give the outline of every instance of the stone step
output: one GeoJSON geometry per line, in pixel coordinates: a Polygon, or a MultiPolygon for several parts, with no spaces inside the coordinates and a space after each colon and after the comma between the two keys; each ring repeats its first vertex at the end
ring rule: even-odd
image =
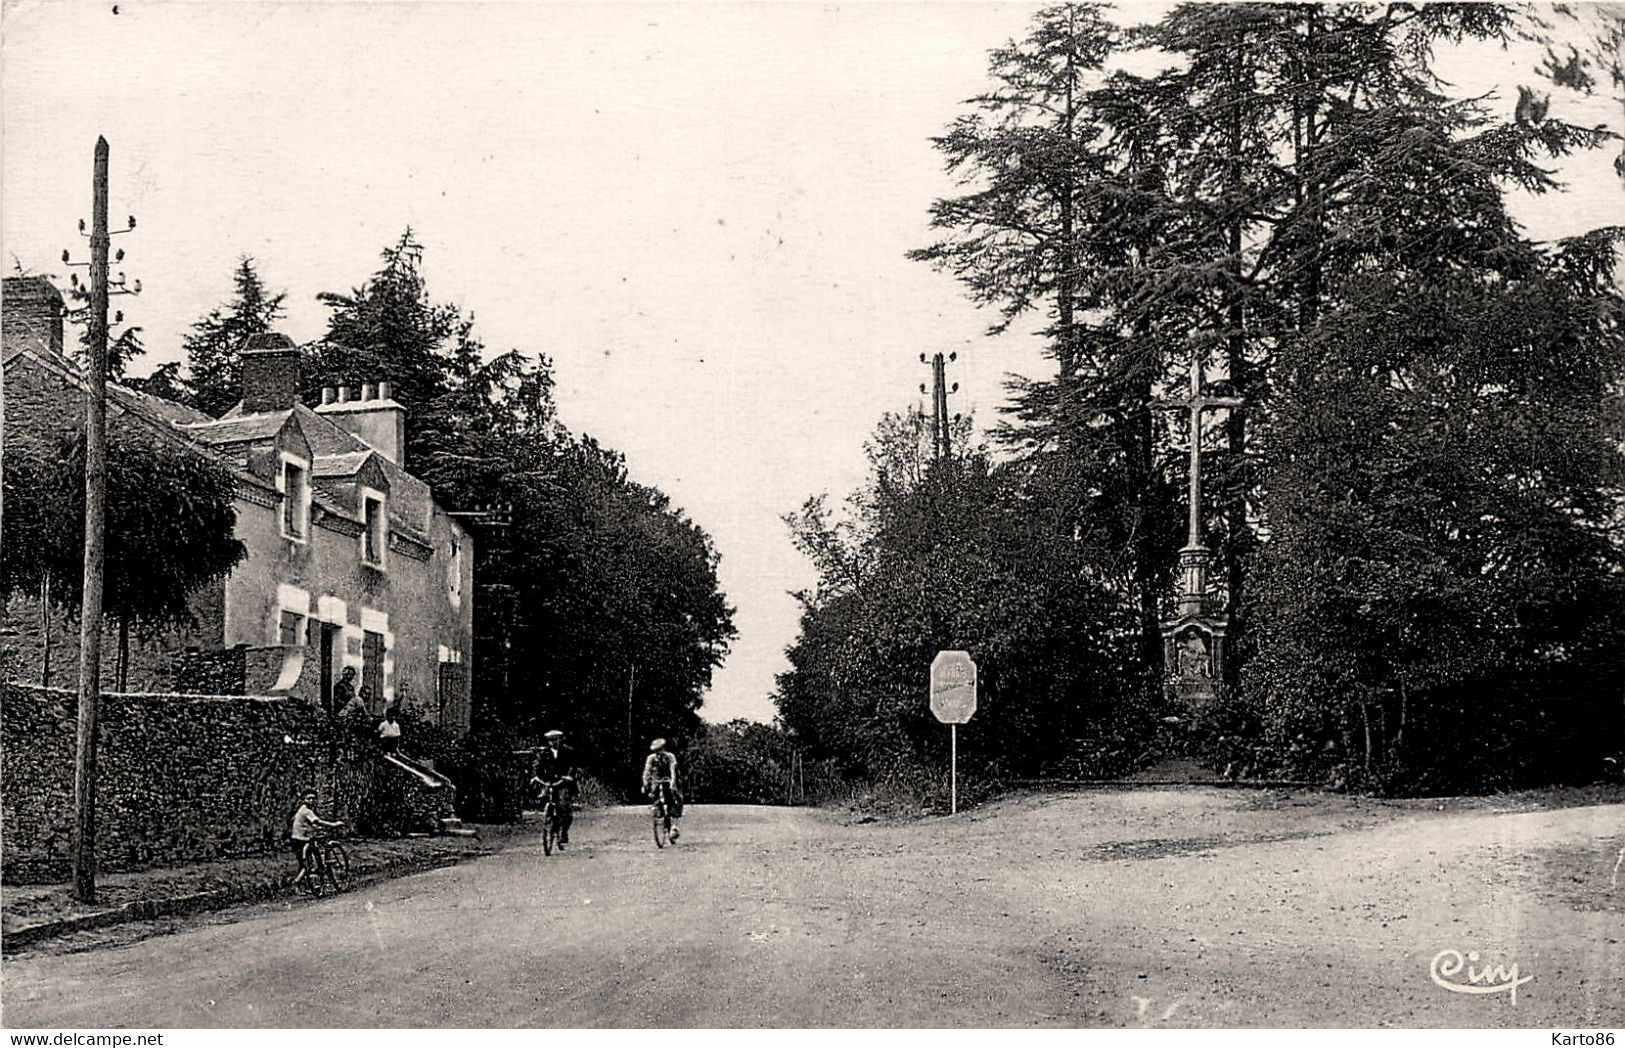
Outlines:
{"type": "Polygon", "coordinates": [[[464,827],[460,819],[454,816],[439,818],[438,823],[441,834],[447,835],[471,837],[477,835],[475,830],[464,827]]]}

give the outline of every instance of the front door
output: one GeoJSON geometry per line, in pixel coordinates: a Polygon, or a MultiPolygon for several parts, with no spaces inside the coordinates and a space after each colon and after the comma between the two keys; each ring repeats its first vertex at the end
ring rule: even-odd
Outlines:
{"type": "Polygon", "coordinates": [[[363,650],[362,685],[369,690],[371,698],[368,712],[375,716],[379,716],[384,712],[385,704],[383,689],[383,668],[384,638],[381,634],[366,630],[363,639],[363,650]]]}
{"type": "Polygon", "coordinates": [[[334,650],[336,638],[339,633],[339,627],[325,623],[319,623],[319,667],[320,679],[319,686],[322,705],[330,713],[334,712],[333,694],[334,676],[334,650]]]}

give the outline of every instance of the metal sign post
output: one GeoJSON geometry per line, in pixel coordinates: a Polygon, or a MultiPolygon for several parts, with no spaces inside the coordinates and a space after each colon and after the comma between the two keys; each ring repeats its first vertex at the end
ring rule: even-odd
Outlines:
{"type": "Polygon", "coordinates": [[[951,814],[957,814],[957,726],[968,721],[975,711],[977,704],[977,666],[966,651],[940,651],[932,661],[930,673],[930,704],[932,711],[939,721],[950,724],[951,763],[950,777],[951,789],[951,814]]]}

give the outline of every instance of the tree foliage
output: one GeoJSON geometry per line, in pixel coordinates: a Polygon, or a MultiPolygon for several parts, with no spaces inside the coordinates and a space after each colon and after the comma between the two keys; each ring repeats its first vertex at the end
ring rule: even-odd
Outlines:
{"type": "MultiPolygon", "coordinates": [[[[130,416],[116,416],[109,429],[106,507],[107,533],[104,609],[125,639],[132,628],[144,633],[194,624],[189,597],[206,584],[223,579],[246,555],[245,547],[235,536],[235,482],[228,468],[185,446],[177,437],[156,434],[130,416]]],[[[55,606],[74,612],[79,604],[84,552],[84,437],[79,433],[58,443],[7,440],[5,477],[6,539],[0,576],[6,591],[43,595],[55,606]]],[[[121,649],[120,678],[126,663],[121,649]]]]}
{"type": "MultiPolygon", "coordinates": [[[[286,293],[269,294],[251,256],[240,257],[233,275],[234,297],[229,303],[216,307],[195,323],[183,343],[190,375],[190,397],[179,399],[214,417],[222,415],[240,399],[241,381],[241,348],[249,336],[272,331],[283,313],[286,293]]],[[[155,373],[154,378],[173,388],[173,384],[155,373]]],[[[148,388],[157,395],[167,395],[164,389],[148,388]]]]}
{"type": "Polygon", "coordinates": [[[1348,288],[1347,302],[1293,350],[1293,368],[1281,377],[1278,462],[1271,478],[1272,539],[1259,556],[1260,637],[1245,682],[1278,746],[1301,735],[1335,743],[1311,749],[1350,777],[1392,789],[1446,789],[1465,783],[1494,786],[1593,775],[1619,743],[1619,688],[1625,685],[1625,584],[1616,530],[1625,469],[1618,444],[1597,424],[1618,381],[1620,296],[1574,277],[1575,252],[1595,258],[1613,251],[1605,242],[1535,258],[1520,277],[1457,272],[1423,284],[1393,273],[1372,274],[1348,288]]]}
{"type": "Polygon", "coordinates": [[[776,700],[781,721],[813,758],[837,757],[853,777],[879,779],[946,764],[947,733],[927,709],[929,664],[940,649],[967,649],[980,667],[980,702],[974,725],[960,736],[961,761],[985,774],[1030,774],[1068,753],[1079,734],[1111,735],[1135,709],[1138,673],[1125,651],[1134,631],[1075,540],[1068,514],[1057,511],[1043,482],[1023,470],[994,467],[983,450],[967,448],[968,421],[960,425],[952,458],[930,462],[930,438],[918,416],[889,415],[869,446],[871,478],[839,517],[818,497],[788,520],[797,544],[820,568],[817,590],[803,594],[802,632],[788,653],[792,669],[779,677],[776,700]]]}
{"type": "MultiPolygon", "coordinates": [[[[1613,596],[1620,482],[1603,426],[1617,411],[1621,361],[1612,231],[1544,247],[1530,242],[1505,210],[1505,190],[1556,190],[1549,160],[1617,138],[1608,128],[1573,126],[1527,96],[1513,113],[1453,93],[1433,72],[1435,48],[1501,45],[1550,31],[1524,11],[1489,5],[1178,5],[1153,24],[1119,29],[1096,5],[1066,4],[1039,12],[1026,36],[990,52],[990,83],[935,142],[964,191],[931,206],[939,239],[911,255],[957,278],[973,300],[998,310],[997,330],[1031,317],[1047,341],[1057,374],[1017,386],[1002,439],[1028,478],[1048,481],[1047,507],[1071,525],[1067,555],[1102,585],[1111,624],[1130,612],[1138,624],[1140,669],[1156,666],[1159,595],[1171,591],[1188,428],[1155,420],[1156,399],[1185,388],[1192,360],[1203,363],[1211,388],[1246,401],[1205,436],[1203,527],[1227,570],[1215,582],[1232,615],[1229,686],[1283,760],[1326,751],[1296,737],[1302,729],[1360,750],[1355,772],[1430,785],[1489,783],[1488,764],[1461,758],[1469,696],[1501,680],[1520,695],[1483,717],[1503,744],[1536,720],[1561,735],[1593,714],[1576,690],[1577,667],[1612,681],[1625,627],[1613,596]],[[1580,629],[1582,599],[1599,615],[1580,629]]],[[[1545,75],[1577,89],[1618,88],[1617,19],[1604,18],[1594,46],[1550,50],[1545,75]]]]}

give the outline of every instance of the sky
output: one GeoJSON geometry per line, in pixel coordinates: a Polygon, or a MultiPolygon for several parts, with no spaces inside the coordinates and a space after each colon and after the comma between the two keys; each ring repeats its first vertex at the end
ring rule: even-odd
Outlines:
{"type": "MultiPolygon", "coordinates": [[[[302,343],[322,336],[327,315],[315,296],[360,285],[408,224],[426,249],[423,268],[431,297],[469,310],[488,349],[543,353],[553,361],[561,421],[625,453],[633,478],[660,488],[714,539],[739,635],[701,710],[707,720],[772,719],[771,692],[800,617],[794,594],[815,581],[780,518],[820,491],[841,499],[865,478],[864,443],[882,414],[922,405],[920,352],[954,351],[952,409],[995,423],[1009,374],[1044,375],[1035,319],[994,340],[984,335],[994,317],[967,300],[954,280],[904,256],[930,240],[928,205],[957,191],[930,142],[986,83],[986,51],[1025,31],[1035,5],[998,3],[680,4],[109,2],[6,2],[0,48],[0,242],[5,265],[66,280],[61,250],[89,257],[76,222],[89,217],[91,152],[99,133],[111,142],[110,213],[138,216],[137,232],[115,239],[144,294],[117,301],[150,348],[135,373],[177,358],[188,326],[228,298],[237,257],[250,254],[270,288],[288,292],[283,331],[302,343]]],[[[1572,187],[1561,199],[1517,204],[1536,235],[1551,237],[1625,219],[1625,198],[1603,155],[1564,168],[1572,187]]],[[[1503,54],[1461,54],[1444,65],[1465,91],[1499,88],[1509,109],[1521,71],[1503,54]]],[[[1554,114],[1619,125],[1619,111],[1594,100],[1554,114]]],[[[1152,17],[1162,8],[1129,4],[1128,15],[1152,17]]]]}

